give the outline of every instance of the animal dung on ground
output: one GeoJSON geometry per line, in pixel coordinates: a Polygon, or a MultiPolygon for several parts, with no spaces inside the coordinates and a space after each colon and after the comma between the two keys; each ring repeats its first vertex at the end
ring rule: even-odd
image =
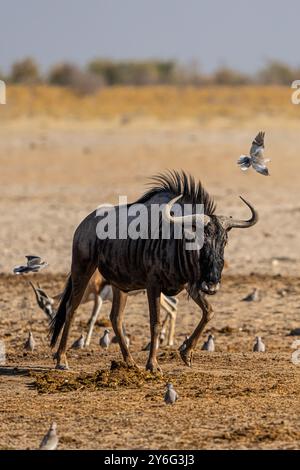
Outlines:
{"type": "Polygon", "coordinates": [[[14,273],[19,275],[20,274],[30,273],[33,272],[37,272],[46,267],[48,264],[39,257],[37,256],[32,255],[29,255],[25,256],[27,260],[27,265],[22,265],[16,266],[13,270],[14,273]]]}
{"type": "Polygon", "coordinates": [[[109,346],[111,341],[109,336],[110,330],[106,329],[105,330],[103,335],[100,339],[99,343],[100,347],[106,350],[107,350],[109,346]]]}
{"type": "Polygon", "coordinates": [[[261,337],[257,336],[253,348],[253,352],[265,352],[266,348],[265,345],[262,340],[261,337]]]}
{"type": "Polygon", "coordinates": [[[237,163],[243,171],[248,170],[251,166],[257,172],[268,177],[269,173],[268,169],[266,163],[270,161],[270,159],[264,159],[264,140],[265,132],[259,132],[253,141],[250,150],[250,156],[245,155],[241,155],[238,160],[237,163]]]}
{"type": "Polygon", "coordinates": [[[211,333],[208,337],[207,341],[205,341],[201,349],[205,351],[212,352],[216,351],[215,350],[214,337],[211,333]]]}
{"type": "Polygon", "coordinates": [[[41,450],[56,450],[58,445],[58,437],[56,432],[57,428],[57,426],[55,422],[54,421],[51,425],[49,430],[42,440],[42,441],[39,448],[41,450]]]}
{"type": "Polygon", "coordinates": [[[84,334],[80,334],[82,335],[72,344],[71,349],[80,350],[78,349],[83,349],[85,344],[85,338],[84,334]]]}
{"type": "Polygon", "coordinates": [[[173,386],[171,383],[168,383],[166,387],[167,387],[166,394],[165,392],[164,400],[166,404],[174,404],[178,399],[179,398],[178,395],[173,386]]]}
{"type": "Polygon", "coordinates": [[[27,339],[24,345],[24,349],[29,352],[33,352],[35,348],[35,340],[34,340],[32,332],[30,331],[27,339]]]}
{"type": "Polygon", "coordinates": [[[253,302],[257,302],[261,300],[261,297],[260,292],[258,288],[254,288],[253,292],[252,292],[242,299],[242,301],[253,302]]]}

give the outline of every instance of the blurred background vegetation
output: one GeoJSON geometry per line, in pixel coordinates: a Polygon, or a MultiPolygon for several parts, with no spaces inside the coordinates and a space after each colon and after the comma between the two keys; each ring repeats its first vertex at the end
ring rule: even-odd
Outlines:
{"type": "Polygon", "coordinates": [[[9,84],[47,84],[63,87],[67,87],[81,94],[91,94],[97,92],[101,87],[121,86],[174,85],[214,86],[271,85],[290,86],[292,81],[300,78],[300,68],[294,68],[284,63],[274,60],[267,61],[264,67],[251,76],[225,66],[221,66],[211,74],[204,74],[198,64],[194,62],[184,65],[171,60],[129,61],[117,61],[99,58],[91,61],[83,67],[67,62],[56,64],[46,72],[41,71],[36,61],[29,57],[12,64],[10,71],[6,76],[0,71],[0,79],[4,80],[9,84]]]}

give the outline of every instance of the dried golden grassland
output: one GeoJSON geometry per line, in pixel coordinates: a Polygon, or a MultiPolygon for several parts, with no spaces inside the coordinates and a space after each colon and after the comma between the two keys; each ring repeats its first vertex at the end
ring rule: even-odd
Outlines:
{"type": "Polygon", "coordinates": [[[291,104],[292,89],[288,87],[270,86],[216,87],[176,87],[172,86],[142,87],[122,87],[104,88],[94,95],[82,96],[68,89],[46,86],[7,86],[7,105],[1,109],[1,120],[5,121],[19,118],[36,118],[45,117],[63,120],[69,119],[84,120],[109,120],[120,119],[120,123],[127,124],[138,119],[151,118],[162,120],[193,120],[197,122],[205,122],[215,118],[222,118],[242,121],[258,115],[263,117],[297,119],[299,115],[299,107],[291,104]]]}

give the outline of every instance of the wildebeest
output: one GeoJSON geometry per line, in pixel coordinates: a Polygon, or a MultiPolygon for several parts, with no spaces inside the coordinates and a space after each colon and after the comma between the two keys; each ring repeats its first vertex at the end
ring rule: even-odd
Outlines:
{"type": "MultiPolygon", "coordinates": [[[[148,300],[150,317],[151,345],[146,369],[153,371],[160,370],[157,360],[157,342],[160,329],[160,292],[173,297],[185,288],[191,297],[202,310],[202,317],[198,325],[185,342],[185,347],[180,349],[181,356],[186,365],[191,365],[194,349],[204,328],[213,315],[212,307],[207,300],[206,294],[211,295],[218,291],[224,264],[224,251],[231,228],[247,228],[256,224],[258,217],[257,213],[250,203],[241,198],[251,211],[251,218],[245,221],[226,216],[215,215],[215,205],[213,200],[200,183],[196,183],[193,177],[183,172],[171,171],[153,178],[155,184],[135,203],[127,205],[127,210],[140,203],[146,206],[150,218],[151,205],[164,205],[159,224],[159,238],[113,238],[100,239],[97,235],[98,212],[94,211],[85,218],[76,229],[73,240],[71,273],[68,279],[57,313],[51,324],[51,346],[54,347],[62,329],[64,329],[56,355],[57,368],[67,368],[66,350],[68,334],[76,310],[81,301],[90,278],[97,268],[104,277],[113,287],[113,301],[110,316],[113,328],[118,340],[124,360],[129,367],[135,364],[124,338],[122,324],[128,292],[146,288],[148,300]],[[203,204],[204,216],[200,218],[204,224],[204,239],[201,249],[187,250],[187,245],[194,236],[191,229],[186,228],[185,222],[195,225],[200,216],[196,211],[196,204],[203,204]],[[176,200],[179,205],[190,204],[194,208],[190,216],[171,216],[171,209],[176,200]],[[171,235],[169,239],[161,237],[161,228],[164,221],[171,222],[171,235]],[[182,237],[177,239],[174,235],[177,226],[181,227],[182,237]]],[[[121,206],[115,206],[117,224],[120,220],[121,206]]]]}

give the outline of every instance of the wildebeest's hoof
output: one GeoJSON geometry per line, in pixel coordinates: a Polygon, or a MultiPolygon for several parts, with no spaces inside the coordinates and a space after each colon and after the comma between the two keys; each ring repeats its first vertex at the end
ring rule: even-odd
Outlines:
{"type": "Polygon", "coordinates": [[[57,364],[55,368],[57,370],[61,370],[63,371],[70,370],[68,365],[61,364],[57,364]]]}
{"type": "Polygon", "coordinates": [[[151,372],[154,373],[161,373],[162,375],[162,370],[158,363],[156,361],[154,362],[149,361],[146,366],[146,370],[151,372]]]}
{"type": "Polygon", "coordinates": [[[193,359],[193,351],[191,350],[187,350],[186,348],[182,350],[180,348],[180,354],[181,358],[185,364],[186,365],[189,367],[193,366],[192,365],[193,359]]]}

